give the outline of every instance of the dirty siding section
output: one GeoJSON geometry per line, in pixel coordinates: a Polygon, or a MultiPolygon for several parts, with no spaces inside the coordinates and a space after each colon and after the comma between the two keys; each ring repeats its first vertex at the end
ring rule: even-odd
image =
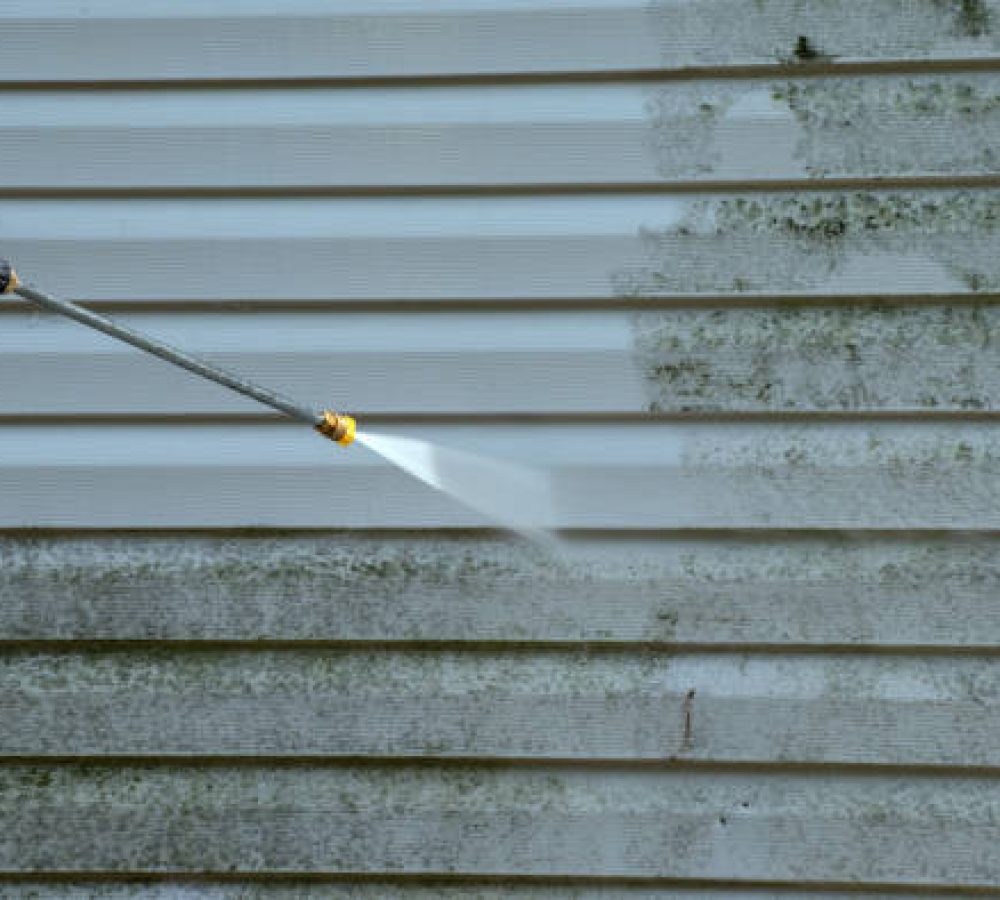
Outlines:
{"type": "Polygon", "coordinates": [[[343,452],[227,393],[12,300],[0,305],[0,889],[2,897],[651,897],[967,897],[1000,885],[1000,446],[995,415],[1000,391],[1000,3],[995,0],[434,0],[427,2],[11,0],[0,5],[0,249],[26,277],[317,404],[344,406],[375,427],[533,464],[551,475],[562,538],[558,550],[519,541],[356,448],[343,452]]]}

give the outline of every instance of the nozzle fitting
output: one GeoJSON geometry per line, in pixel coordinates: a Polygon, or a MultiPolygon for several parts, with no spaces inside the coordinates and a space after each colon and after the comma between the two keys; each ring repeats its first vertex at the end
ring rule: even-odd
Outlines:
{"type": "Polygon", "coordinates": [[[17,276],[8,261],[0,259],[0,294],[10,293],[17,288],[19,283],[17,276]]]}
{"type": "Polygon", "coordinates": [[[323,420],[316,426],[316,430],[325,436],[343,446],[347,446],[354,442],[357,428],[355,419],[348,415],[339,414],[328,410],[323,412],[323,420]]]}

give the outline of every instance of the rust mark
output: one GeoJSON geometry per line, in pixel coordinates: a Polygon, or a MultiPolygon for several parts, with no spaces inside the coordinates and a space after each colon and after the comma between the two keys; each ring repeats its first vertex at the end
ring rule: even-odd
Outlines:
{"type": "Polygon", "coordinates": [[[688,752],[692,749],[693,743],[693,703],[696,692],[694,687],[687,692],[682,703],[682,716],[683,720],[681,741],[676,755],[680,755],[688,752]]]}

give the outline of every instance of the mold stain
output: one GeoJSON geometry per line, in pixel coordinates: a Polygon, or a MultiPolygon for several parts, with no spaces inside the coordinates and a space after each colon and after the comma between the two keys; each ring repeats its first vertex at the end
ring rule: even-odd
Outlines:
{"type": "Polygon", "coordinates": [[[936,5],[948,13],[952,18],[951,33],[957,37],[974,38],[980,38],[990,34],[992,30],[992,19],[988,8],[984,0],[932,0],[936,5]]]}
{"type": "Polygon", "coordinates": [[[958,45],[974,42],[982,46],[995,46],[995,7],[986,0],[801,0],[755,0],[753,5],[737,0],[698,0],[696,14],[680,14],[674,0],[652,0],[647,4],[649,25],[658,36],[665,66],[761,64],[767,62],[803,66],[831,58],[883,60],[945,56],[958,45]]]}
{"type": "Polygon", "coordinates": [[[870,192],[708,198],[692,202],[682,222],[664,229],[642,228],[638,234],[645,261],[621,268],[611,275],[612,288],[619,297],[644,298],[674,293],[813,292],[826,288],[851,265],[876,255],[894,270],[905,260],[919,259],[936,267],[951,280],[951,290],[962,284],[974,291],[1000,290],[1000,261],[994,249],[1000,214],[1000,193],[967,191],[933,194],[909,192],[878,194],[870,192]]]}
{"type": "Polygon", "coordinates": [[[791,81],[771,85],[771,97],[777,103],[786,104],[803,131],[795,152],[810,176],[938,174],[1000,171],[997,147],[1000,142],[1000,82],[991,77],[923,76],[891,79],[832,79],[791,81]],[[962,141],[954,141],[955,129],[961,129],[962,141]]]}
{"type": "Polygon", "coordinates": [[[806,36],[801,35],[797,38],[793,52],[794,57],[800,61],[815,59],[819,56],[818,52],[814,49],[806,36]]]}
{"type": "Polygon", "coordinates": [[[753,410],[951,409],[978,410],[993,408],[1000,391],[997,339],[1000,334],[1000,308],[975,304],[919,306],[882,303],[794,306],[714,310],[648,311],[635,318],[636,354],[644,376],[650,412],[753,410]]]}
{"type": "Polygon", "coordinates": [[[760,169],[760,146],[747,150],[739,144],[744,130],[758,141],[767,132],[776,154],[788,154],[789,175],[805,174],[812,178],[835,177],[992,174],[1000,172],[1000,79],[995,76],[948,74],[857,78],[799,78],[758,84],[748,81],[702,82],[694,86],[675,83],[650,91],[645,103],[644,145],[660,176],[666,180],[706,178],[718,174],[726,178],[734,177],[733,167],[746,174],[760,169]],[[737,112],[748,103],[755,113],[737,112]]]}
{"type": "Polygon", "coordinates": [[[820,52],[809,38],[805,35],[799,35],[796,39],[792,53],[792,58],[796,61],[802,63],[831,61],[832,57],[820,52]]]}

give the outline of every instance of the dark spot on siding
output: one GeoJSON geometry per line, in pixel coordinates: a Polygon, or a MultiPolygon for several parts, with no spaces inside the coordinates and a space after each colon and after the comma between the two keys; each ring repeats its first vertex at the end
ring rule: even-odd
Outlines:
{"type": "MultiPolygon", "coordinates": [[[[991,29],[990,14],[983,0],[946,0],[954,15],[953,33],[959,36],[968,37],[981,37],[989,34],[991,29]]],[[[938,0],[939,6],[942,0],[938,0]]]]}
{"type": "Polygon", "coordinates": [[[979,292],[985,290],[987,286],[983,275],[975,272],[969,272],[962,275],[962,279],[972,292],[979,292]]]}
{"type": "Polygon", "coordinates": [[[818,59],[820,55],[810,42],[807,36],[801,35],[798,37],[793,50],[793,54],[796,59],[800,61],[810,61],[818,59]]]}
{"type": "Polygon", "coordinates": [[[679,619],[678,613],[672,609],[664,609],[656,612],[656,618],[659,624],[658,632],[663,640],[671,640],[675,638],[676,634],[676,629],[679,619]]]}
{"type": "Polygon", "coordinates": [[[691,750],[693,742],[693,703],[696,692],[692,687],[687,693],[682,704],[683,726],[682,738],[679,750],[680,754],[691,750]]]}

